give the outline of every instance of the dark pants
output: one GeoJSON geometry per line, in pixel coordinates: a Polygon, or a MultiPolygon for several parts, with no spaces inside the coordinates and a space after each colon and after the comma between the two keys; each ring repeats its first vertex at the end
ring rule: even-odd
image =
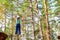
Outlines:
{"type": "Polygon", "coordinates": [[[16,30],[15,34],[21,34],[20,24],[16,24],[16,30]]]}

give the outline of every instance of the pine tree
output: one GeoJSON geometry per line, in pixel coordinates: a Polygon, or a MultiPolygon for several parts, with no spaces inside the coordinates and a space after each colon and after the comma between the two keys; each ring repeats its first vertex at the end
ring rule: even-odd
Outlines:
{"type": "Polygon", "coordinates": [[[32,40],[35,40],[35,36],[34,32],[35,28],[34,21],[34,19],[33,15],[34,17],[32,6],[32,0],[30,0],[30,8],[31,12],[32,22],[32,30],[34,39],[32,40]]]}
{"type": "Polygon", "coordinates": [[[38,4],[37,0],[34,0],[34,5],[36,13],[37,11],[38,20],[40,31],[41,39],[43,40],[43,35],[42,26],[40,16],[38,15],[39,13],[38,4]]]}
{"type": "Polygon", "coordinates": [[[48,18],[48,9],[47,4],[47,0],[44,0],[44,8],[46,20],[46,36],[47,40],[50,40],[50,30],[48,18]]]}

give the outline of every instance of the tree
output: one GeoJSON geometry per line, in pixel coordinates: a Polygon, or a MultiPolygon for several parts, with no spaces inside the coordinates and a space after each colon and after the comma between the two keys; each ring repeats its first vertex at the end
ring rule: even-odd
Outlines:
{"type": "Polygon", "coordinates": [[[46,1],[48,0],[44,0],[44,8],[45,12],[46,22],[46,32],[47,40],[50,40],[50,28],[48,18],[48,9],[47,2],[46,1]]]}
{"type": "Polygon", "coordinates": [[[35,27],[34,23],[34,19],[33,15],[34,17],[32,6],[32,0],[30,0],[30,8],[31,12],[32,22],[32,30],[34,39],[32,40],[35,40],[35,36],[34,32],[35,28],[33,27],[35,27]]]}
{"type": "Polygon", "coordinates": [[[39,13],[38,4],[37,0],[34,0],[34,4],[35,8],[34,8],[36,11],[37,12],[38,20],[40,31],[41,40],[43,40],[43,35],[42,26],[40,16],[38,15],[39,13]]]}

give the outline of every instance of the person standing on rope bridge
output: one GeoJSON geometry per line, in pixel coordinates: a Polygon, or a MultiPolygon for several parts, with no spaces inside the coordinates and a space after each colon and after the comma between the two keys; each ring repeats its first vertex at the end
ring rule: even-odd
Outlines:
{"type": "Polygon", "coordinates": [[[20,20],[20,16],[17,16],[16,23],[16,30],[15,34],[19,34],[17,35],[21,34],[21,30],[20,27],[21,29],[20,20]]]}

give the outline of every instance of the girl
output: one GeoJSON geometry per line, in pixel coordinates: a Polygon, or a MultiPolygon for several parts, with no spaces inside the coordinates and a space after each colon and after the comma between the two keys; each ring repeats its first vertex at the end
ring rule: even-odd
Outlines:
{"type": "Polygon", "coordinates": [[[21,34],[21,30],[20,27],[21,29],[20,22],[20,18],[21,17],[17,16],[16,23],[16,30],[15,34],[21,34]]]}

